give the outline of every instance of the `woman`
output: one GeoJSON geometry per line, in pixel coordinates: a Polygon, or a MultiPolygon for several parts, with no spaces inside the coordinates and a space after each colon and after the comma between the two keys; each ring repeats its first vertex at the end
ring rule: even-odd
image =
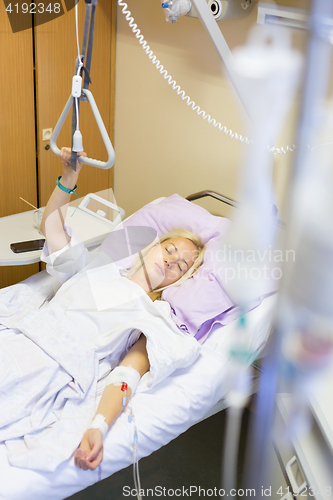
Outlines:
{"type": "MultiPolygon", "coordinates": [[[[57,266],[68,280],[60,289],[55,298],[39,309],[26,313],[24,299],[17,299],[15,291],[9,290],[10,299],[0,313],[0,324],[17,329],[8,333],[10,342],[21,332],[41,348],[40,356],[51,356],[53,365],[48,366],[49,379],[41,385],[40,392],[28,400],[26,414],[19,413],[14,416],[21,426],[18,432],[12,417],[0,425],[10,425],[11,436],[15,439],[32,419],[28,413],[35,411],[36,401],[43,394],[48,411],[52,401],[52,415],[57,412],[64,417],[65,427],[70,424],[73,413],[76,417],[71,444],[75,442],[74,431],[79,432],[78,422],[86,428],[79,448],[75,454],[75,462],[80,468],[93,470],[101,463],[103,454],[103,438],[108,429],[124,409],[139,380],[152,367],[147,352],[147,337],[150,327],[149,313],[153,318],[162,337],[167,333],[171,320],[163,318],[147,296],[154,298],[165,288],[188,278],[196,271],[202,262],[204,249],[198,238],[189,232],[178,231],[165,236],[160,241],[143,252],[142,260],[130,270],[124,281],[115,265],[107,262],[102,254],[91,260],[88,251],[82,252],[76,259],[71,252],[70,259],[74,260],[70,274],[63,273],[69,259],[64,256],[72,244],[71,237],[64,224],[68,203],[77,182],[81,166],[78,161],[76,172],[70,168],[70,149],[62,148],[60,157],[63,163],[63,173],[45,209],[40,229],[47,239],[43,254],[52,275],[57,266]],[[127,352],[119,367],[115,368],[109,377],[91,425],[86,425],[84,418],[94,405],[96,394],[96,384],[90,373],[94,371],[100,373],[95,363],[101,363],[112,351],[114,345],[119,360],[121,350],[127,352]],[[129,322],[126,331],[138,331],[137,335],[125,334],[117,329],[118,322],[125,324],[131,314],[136,317],[133,323],[129,322]],[[12,320],[11,307],[15,308],[16,303],[22,308],[18,319],[12,320]],[[109,301],[121,304],[112,310],[112,317],[105,315],[110,306],[109,301]],[[108,335],[110,318],[115,322],[110,340],[108,335]],[[45,393],[52,384],[56,386],[53,393],[45,399],[45,393]],[[126,308],[119,298],[122,294],[128,303],[126,308]],[[118,335],[118,340],[112,346],[112,339],[118,335]],[[96,307],[92,313],[92,301],[96,307]],[[66,412],[71,417],[66,419],[66,412]]],[[[21,467],[26,451],[23,447],[17,462],[15,457],[18,447],[17,443],[12,447],[14,459],[10,462],[21,467]]],[[[46,459],[32,457],[33,468],[43,469],[46,459]]],[[[53,449],[56,445],[48,427],[44,442],[53,449]]],[[[50,412],[46,414],[43,407],[44,415],[38,419],[55,428],[54,422],[50,420],[50,412]]],[[[60,459],[53,461],[50,453],[50,470],[58,465],[60,459]]],[[[37,446],[34,440],[28,452],[29,457],[37,446]]],[[[8,440],[8,435],[3,439],[0,428],[0,440],[8,440]]],[[[24,446],[30,442],[25,435],[24,446]]],[[[36,425],[28,430],[33,434],[36,425]]],[[[70,449],[71,443],[63,443],[70,449]]],[[[62,430],[55,435],[63,436],[62,430]]],[[[9,456],[11,446],[9,439],[9,456]]],[[[8,388],[6,395],[11,394],[8,388]]]]}

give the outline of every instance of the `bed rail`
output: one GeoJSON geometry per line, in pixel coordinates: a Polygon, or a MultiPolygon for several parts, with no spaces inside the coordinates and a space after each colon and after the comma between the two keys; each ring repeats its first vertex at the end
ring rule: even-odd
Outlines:
{"type": "Polygon", "coordinates": [[[189,201],[194,201],[201,198],[208,196],[212,197],[226,204],[236,208],[239,207],[239,203],[232,199],[220,194],[213,191],[207,190],[205,190],[188,196],[186,199],[189,201]]]}
{"type": "MultiPolygon", "coordinates": [[[[201,198],[209,196],[222,202],[233,207],[237,208],[241,205],[240,204],[234,200],[230,198],[210,190],[205,190],[188,196],[186,199],[189,201],[194,201],[201,198]]],[[[282,220],[278,219],[276,219],[277,226],[283,228],[285,228],[285,224],[282,220]]],[[[272,205],[272,215],[277,216],[278,212],[276,205],[272,205]]]]}

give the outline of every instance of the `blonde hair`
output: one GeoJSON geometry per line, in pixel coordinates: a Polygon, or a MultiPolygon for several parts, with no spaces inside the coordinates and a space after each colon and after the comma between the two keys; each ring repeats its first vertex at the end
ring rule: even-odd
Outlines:
{"type": "MultiPolygon", "coordinates": [[[[197,247],[198,254],[193,264],[178,280],[171,284],[161,288],[159,288],[148,293],[148,296],[153,300],[160,300],[163,290],[172,286],[178,286],[194,275],[195,272],[199,269],[203,262],[205,247],[200,238],[189,230],[183,229],[175,229],[161,237],[156,244],[156,240],[145,248],[141,253],[142,258],[148,253],[151,248],[157,244],[160,244],[167,240],[174,238],[184,238],[189,240],[197,247]]],[[[129,274],[133,275],[143,266],[139,257],[131,269],[129,274]]]]}

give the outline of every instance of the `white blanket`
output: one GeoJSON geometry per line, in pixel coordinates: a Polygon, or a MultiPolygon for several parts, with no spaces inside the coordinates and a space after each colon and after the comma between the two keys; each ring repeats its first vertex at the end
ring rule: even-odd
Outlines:
{"type": "Polygon", "coordinates": [[[106,375],[108,367],[114,367],[124,353],[138,338],[142,331],[147,338],[147,349],[151,367],[149,387],[161,381],[176,369],[192,364],[199,352],[199,346],[195,340],[177,328],[169,316],[169,306],[165,303],[153,303],[138,285],[121,276],[116,265],[108,262],[104,254],[99,253],[85,268],[63,284],[51,301],[44,303],[48,290],[43,290],[38,294],[32,293],[27,284],[20,284],[0,291],[0,323],[7,328],[0,331],[0,442],[5,440],[9,461],[14,466],[43,471],[53,471],[75,451],[95,411],[98,381],[106,375]]]}
{"type": "MultiPolygon", "coordinates": [[[[225,396],[230,387],[229,367],[230,348],[238,331],[238,322],[234,322],[222,328],[217,326],[202,346],[199,355],[193,364],[186,368],[177,370],[156,386],[147,390],[146,384],[148,376],[143,377],[132,400],[133,408],[138,430],[138,458],[144,457],[166,444],[199,420],[209,411],[216,402],[225,396]]],[[[96,482],[131,464],[133,459],[133,441],[134,437],[133,424],[127,422],[127,408],[105,436],[103,462],[95,471],[84,471],[76,467],[72,458],[64,462],[53,472],[42,472],[14,467],[9,464],[5,444],[0,444],[0,500],[62,500],[96,482]]],[[[259,352],[267,339],[271,326],[275,304],[275,297],[269,297],[257,308],[246,315],[252,352],[259,352]]],[[[49,283],[54,278],[40,279],[44,273],[40,273],[32,278],[32,284],[38,292],[45,282],[49,283]]]]}

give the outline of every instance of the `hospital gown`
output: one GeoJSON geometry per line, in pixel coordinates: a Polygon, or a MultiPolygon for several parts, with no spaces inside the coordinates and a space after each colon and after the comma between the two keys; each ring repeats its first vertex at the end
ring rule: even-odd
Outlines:
{"type": "Polygon", "coordinates": [[[61,251],[50,255],[45,250],[43,258],[47,263],[48,272],[64,282],[53,298],[45,288],[38,293],[32,292],[28,284],[23,283],[0,290],[0,442],[5,442],[9,461],[14,466],[52,472],[58,465],[71,456],[77,447],[96,410],[96,399],[101,381],[136,341],[143,331],[147,339],[147,348],[150,364],[150,386],[157,383],[176,369],[190,365],[198,355],[199,347],[196,341],[174,325],[167,304],[152,302],[140,286],[125,278],[121,269],[116,266],[106,254],[97,251],[93,259],[73,234],[71,243],[61,251]]]}

